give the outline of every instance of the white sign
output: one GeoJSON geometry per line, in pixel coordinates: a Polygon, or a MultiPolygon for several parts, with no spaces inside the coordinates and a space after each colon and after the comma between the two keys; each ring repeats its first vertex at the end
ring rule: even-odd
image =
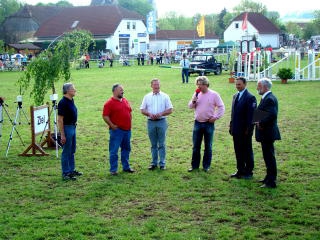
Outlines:
{"type": "Polygon", "coordinates": [[[49,124],[48,119],[49,121],[48,111],[48,107],[46,104],[45,107],[34,108],[33,117],[34,134],[42,133],[43,132],[47,130],[49,130],[49,124]]]}
{"type": "Polygon", "coordinates": [[[156,34],[156,16],[155,11],[150,11],[152,12],[149,12],[146,19],[147,25],[147,30],[149,34],[156,34]]]}

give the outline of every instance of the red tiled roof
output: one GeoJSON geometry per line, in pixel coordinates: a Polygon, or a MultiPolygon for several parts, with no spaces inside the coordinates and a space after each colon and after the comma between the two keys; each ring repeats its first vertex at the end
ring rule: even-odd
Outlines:
{"type": "Polygon", "coordinates": [[[126,9],[119,6],[111,5],[106,6],[89,6],[79,7],[65,8],[55,16],[54,16],[47,21],[43,23],[35,34],[36,37],[54,37],[58,36],[67,31],[71,31],[71,27],[77,20],[78,22],[76,28],[90,31],[94,35],[110,35],[114,33],[121,20],[125,19],[136,20],[145,20],[142,16],[135,12],[126,9]]]}
{"type": "MultiPolygon", "coordinates": [[[[150,40],[185,40],[204,39],[199,37],[196,30],[160,30],[155,34],[150,34],[150,40]]],[[[218,39],[218,37],[216,35],[212,34],[206,34],[205,38],[208,39],[218,39]]]]}
{"type": "Polygon", "coordinates": [[[25,44],[8,44],[9,46],[18,50],[22,50],[26,49],[33,50],[40,50],[41,48],[33,44],[29,43],[25,44]]]}
{"type": "MultiPolygon", "coordinates": [[[[254,26],[259,32],[259,34],[268,34],[272,33],[272,34],[281,32],[277,26],[272,23],[269,19],[262,14],[260,13],[248,12],[248,22],[254,26]]],[[[246,13],[243,13],[234,18],[232,22],[235,21],[242,21],[243,19],[243,15],[246,13]]]]}
{"type": "Polygon", "coordinates": [[[17,18],[33,18],[40,26],[41,24],[41,23],[47,20],[51,17],[55,15],[60,11],[64,8],[63,7],[51,6],[38,6],[26,5],[23,7],[18,11],[10,16],[10,17],[17,18]]]}

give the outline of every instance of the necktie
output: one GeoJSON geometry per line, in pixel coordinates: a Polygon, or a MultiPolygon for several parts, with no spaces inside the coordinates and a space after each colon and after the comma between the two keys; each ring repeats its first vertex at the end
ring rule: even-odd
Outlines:
{"type": "Polygon", "coordinates": [[[238,93],[235,100],[235,103],[238,103],[240,95],[240,93],[238,93]]]}
{"type": "Polygon", "coordinates": [[[185,58],[184,61],[184,68],[186,66],[185,62],[185,58]]]}

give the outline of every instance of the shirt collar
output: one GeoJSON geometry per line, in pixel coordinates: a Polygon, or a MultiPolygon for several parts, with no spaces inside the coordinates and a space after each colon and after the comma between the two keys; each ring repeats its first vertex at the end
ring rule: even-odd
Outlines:
{"type": "Polygon", "coordinates": [[[265,92],[262,96],[262,100],[263,99],[272,91],[268,90],[270,91],[265,92]]]}

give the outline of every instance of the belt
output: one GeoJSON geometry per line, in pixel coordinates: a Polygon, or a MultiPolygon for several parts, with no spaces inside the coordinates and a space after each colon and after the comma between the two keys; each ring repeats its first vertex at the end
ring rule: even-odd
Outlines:
{"type": "Polygon", "coordinates": [[[164,119],[166,118],[162,118],[158,119],[147,119],[150,121],[159,121],[164,119]]]}
{"type": "Polygon", "coordinates": [[[66,126],[77,126],[77,123],[72,123],[70,124],[63,124],[66,126]]]}

